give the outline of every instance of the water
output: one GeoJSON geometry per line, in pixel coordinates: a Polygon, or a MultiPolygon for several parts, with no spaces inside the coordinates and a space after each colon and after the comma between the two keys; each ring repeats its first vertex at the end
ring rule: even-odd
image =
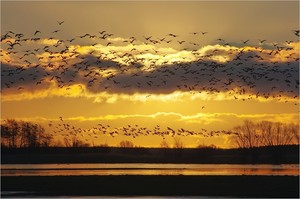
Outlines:
{"type": "Polygon", "coordinates": [[[265,165],[260,164],[256,165],[252,165],[248,164],[244,165],[230,164],[146,164],[134,163],[130,164],[126,163],[116,164],[97,164],[91,163],[87,164],[7,164],[1,165],[1,176],[61,176],[84,175],[200,175],[262,175],[281,175],[299,176],[299,164],[265,165]]]}

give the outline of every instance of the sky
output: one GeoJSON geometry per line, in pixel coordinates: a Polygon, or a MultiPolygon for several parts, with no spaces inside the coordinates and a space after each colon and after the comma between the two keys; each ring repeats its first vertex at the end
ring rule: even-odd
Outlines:
{"type": "Polygon", "coordinates": [[[229,134],[235,126],[242,124],[244,120],[259,122],[264,120],[286,123],[298,123],[299,116],[299,31],[299,1],[282,2],[274,1],[259,2],[255,1],[209,2],[200,1],[182,2],[104,2],[100,1],[84,2],[78,1],[70,2],[48,1],[32,2],[21,2],[1,1],[1,121],[10,118],[38,123],[54,136],[54,143],[59,144],[64,143],[64,137],[71,140],[74,136],[92,145],[106,144],[116,147],[121,140],[131,140],[136,146],[149,147],[158,147],[164,138],[172,146],[173,138],[178,135],[186,147],[195,147],[199,145],[214,145],[225,148],[232,147],[229,134]]]}

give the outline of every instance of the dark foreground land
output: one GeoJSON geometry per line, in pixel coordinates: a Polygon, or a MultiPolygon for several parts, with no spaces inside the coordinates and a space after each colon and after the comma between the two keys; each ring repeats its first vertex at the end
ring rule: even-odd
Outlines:
{"type": "MultiPolygon", "coordinates": [[[[115,176],[110,176],[1,176],[1,197],[12,197],[75,196],[198,196],[221,197],[261,197],[282,198],[299,197],[299,176],[196,176],[174,175],[125,175],[115,176]]],[[[186,163],[219,164],[299,164],[299,145],[293,146],[268,147],[249,149],[214,149],[210,148],[202,149],[160,149],[138,148],[43,148],[1,149],[1,164],[24,164],[67,163],[186,163]]]]}
{"type": "Polygon", "coordinates": [[[264,147],[248,149],[222,149],[206,148],[174,149],[170,148],[166,149],[156,148],[121,148],[105,147],[75,148],[26,148],[8,149],[2,148],[1,153],[1,164],[33,164],[56,163],[187,163],[210,164],[299,164],[299,145],[290,145],[288,146],[282,146],[264,147]]]}
{"type": "Polygon", "coordinates": [[[2,188],[1,197],[11,197],[24,196],[31,197],[54,196],[201,196],[244,197],[265,197],[288,198],[290,197],[299,198],[299,181],[298,177],[290,176],[139,176],[127,176],[59,176],[15,177],[2,177],[1,190],[2,188]],[[6,195],[15,191],[15,195],[6,195]]]}

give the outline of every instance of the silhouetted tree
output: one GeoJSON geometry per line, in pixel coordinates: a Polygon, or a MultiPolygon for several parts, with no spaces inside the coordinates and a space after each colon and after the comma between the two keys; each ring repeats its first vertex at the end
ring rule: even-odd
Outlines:
{"type": "Polygon", "coordinates": [[[120,147],[127,148],[133,148],[134,146],[134,145],[131,141],[125,140],[124,140],[120,142],[119,145],[120,147]]]}
{"type": "Polygon", "coordinates": [[[4,147],[9,145],[9,136],[10,138],[9,133],[9,129],[7,125],[1,124],[1,146],[2,146],[4,147]]]}
{"type": "Polygon", "coordinates": [[[3,133],[5,135],[4,138],[7,139],[8,145],[8,147],[12,148],[16,148],[17,146],[17,141],[19,133],[20,128],[16,120],[12,119],[7,119],[3,125],[5,126],[3,129],[7,131],[3,133]]]}
{"type": "Polygon", "coordinates": [[[296,127],[298,125],[290,124],[285,124],[277,122],[263,121],[258,123],[254,123],[250,121],[246,120],[243,125],[237,126],[232,129],[237,133],[230,138],[234,145],[238,146],[240,148],[250,148],[262,146],[275,146],[282,145],[299,144],[299,131],[296,127]]]}
{"type": "Polygon", "coordinates": [[[65,137],[64,139],[65,147],[88,147],[91,145],[83,141],[78,139],[76,135],[75,135],[71,138],[69,138],[65,137]]]}
{"type": "Polygon", "coordinates": [[[163,148],[170,148],[170,147],[168,143],[165,139],[163,139],[160,144],[160,147],[163,148]]]}
{"type": "Polygon", "coordinates": [[[81,140],[76,140],[76,142],[73,142],[73,147],[88,147],[91,145],[81,140]]]}
{"type": "Polygon", "coordinates": [[[40,125],[31,123],[32,122],[17,121],[13,119],[8,119],[4,121],[4,122],[1,126],[1,134],[2,138],[1,140],[1,144],[10,148],[25,147],[34,147],[49,146],[52,139],[50,135],[45,133],[45,129],[40,125]]]}
{"type": "Polygon", "coordinates": [[[64,139],[64,143],[66,147],[71,147],[72,146],[68,138],[65,137],[64,139]]]}
{"type": "Polygon", "coordinates": [[[238,133],[237,135],[232,138],[234,143],[240,148],[250,148],[259,146],[258,138],[258,134],[256,130],[255,125],[254,123],[248,120],[245,120],[243,125],[234,127],[233,130],[238,133]]]}
{"type": "Polygon", "coordinates": [[[106,141],[105,143],[99,144],[98,148],[99,147],[109,147],[108,143],[106,141]]]}
{"type": "Polygon", "coordinates": [[[180,137],[174,137],[173,149],[174,148],[184,148],[184,144],[181,140],[180,137]]]}
{"type": "Polygon", "coordinates": [[[299,144],[299,138],[300,140],[299,135],[299,125],[294,124],[290,124],[292,125],[289,125],[289,129],[288,129],[291,133],[293,136],[293,138],[295,142],[295,144],[299,144]]]}
{"type": "Polygon", "coordinates": [[[293,139],[293,134],[290,130],[291,126],[280,123],[276,123],[264,121],[258,124],[258,129],[261,133],[261,138],[262,136],[261,142],[262,140],[262,145],[267,146],[286,145],[291,144],[293,139]]]}

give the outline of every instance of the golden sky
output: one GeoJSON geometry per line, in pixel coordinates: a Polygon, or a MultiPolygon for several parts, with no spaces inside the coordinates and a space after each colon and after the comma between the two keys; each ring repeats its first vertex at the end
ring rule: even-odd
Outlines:
{"type": "Polygon", "coordinates": [[[299,2],[155,2],[8,2],[1,2],[1,119],[13,118],[40,123],[58,140],[75,132],[80,139],[94,145],[106,143],[115,146],[122,140],[131,140],[137,146],[156,147],[163,140],[162,136],[152,135],[160,126],[159,131],[169,133],[165,138],[171,145],[173,130],[179,134],[186,147],[194,147],[200,144],[214,144],[220,147],[230,147],[229,135],[221,134],[206,137],[204,132],[219,131],[230,131],[234,126],[242,124],[244,120],[260,121],[265,120],[286,123],[297,123],[299,119],[299,37],[295,31],[299,29],[299,2]],[[127,128],[133,135],[138,128],[144,134],[137,136],[123,136],[127,128]],[[192,135],[184,136],[189,132],[199,132],[192,135]],[[103,134],[102,124],[108,132],[103,134]]]}

